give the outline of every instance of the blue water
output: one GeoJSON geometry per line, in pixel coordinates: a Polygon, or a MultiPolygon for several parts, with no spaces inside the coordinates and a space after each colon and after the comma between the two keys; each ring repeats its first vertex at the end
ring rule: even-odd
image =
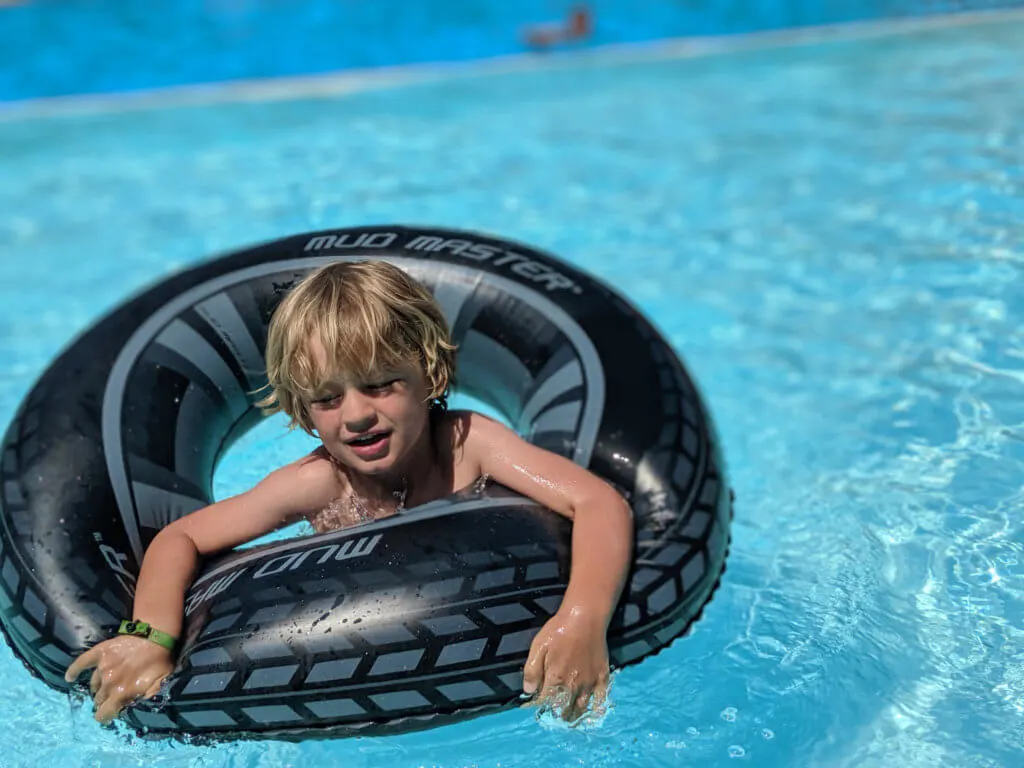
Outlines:
{"type": "MultiPolygon", "coordinates": [[[[0,648],[0,762],[5,765],[118,766],[697,766],[958,766],[1014,768],[1024,753],[1024,303],[1020,288],[1024,263],[1024,19],[895,37],[636,64],[588,64],[552,71],[460,79],[318,101],[277,102],[0,123],[0,416],[5,423],[49,359],[90,321],[148,282],[217,251],[309,228],[390,222],[463,226],[515,237],[555,251],[619,287],[652,317],[687,359],[718,421],[739,500],[727,578],[694,633],[650,660],[616,674],[612,711],[599,728],[576,732],[536,722],[530,711],[512,711],[416,735],[330,742],[237,744],[215,748],[147,742],[96,727],[89,715],[29,676],[6,647],[0,648]]],[[[237,492],[305,446],[272,421],[237,447],[218,473],[218,494],[237,492]]]]}
{"type": "MultiPolygon", "coordinates": [[[[143,89],[174,85],[328,72],[344,68],[474,59],[520,53],[527,49],[521,36],[525,26],[563,21],[576,0],[227,0],[21,0],[17,6],[0,6],[0,101],[37,97],[143,89]]],[[[810,25],[1004,7],[1019,4],[1016,0],[747,0],[585,0],[595,16],[592,38],[572,46],[630,42],[682,36],[719,35],[810,25]]]]}

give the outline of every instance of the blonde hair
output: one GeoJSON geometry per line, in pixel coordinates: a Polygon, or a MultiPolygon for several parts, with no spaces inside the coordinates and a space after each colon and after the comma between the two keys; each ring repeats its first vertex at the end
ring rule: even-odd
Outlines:
{"type": "Polygon", "coordinates": [[[269,394],[256,403],[267,415],[281,410],[291,418],[290,427],[298,426],[311,435],[315,434],[306,403],[322,391],[323,383],[341,372],[366,380],[385,368],[411,363],[419,365],[429,388],[430,403],[445,408],[448,389],[454,383],[455,351],[446,319],[431,292],[399,268],[383,260],[330,263],[307,276],[288,293],[274,312],[269,328],[265,355],[269,394]],[[325,351],[327,370],[321,370],[310,346],[318,341],[325,351]]]}

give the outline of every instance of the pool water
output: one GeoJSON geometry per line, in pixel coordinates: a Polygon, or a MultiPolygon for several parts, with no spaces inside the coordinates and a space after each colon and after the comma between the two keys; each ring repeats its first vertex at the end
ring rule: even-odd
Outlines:
{"type": "MultiPolygon", "coordinates": [[[[0,413],[5,423],[44,366],[76,333],[131,292],[213,252],[312,228],[395,222],[473,227],[550,249],[619,287],[660,326],[689,363],[718,422],[738,498],[733,547],[723,585],[691,636],[615,677],[612,711],[597,728],[569,731],[517,710],[416,734],[374,739],[202,746],[145,741],[92,723],[89,712],[31,678],[6,647],[0,648],[0,761],[3,765],[120,766],[280,765],[413,766],[717,766],[1016,766],[1024,752],[1024,195],[1024,16],[989,24],[701,57],[607,64],[592,56],[558,69],[449,80],[340,97],[0,122],[0,413]]],[[[217,473],[217,494],[237,493],[309,444],[276,420],[241,441],[217,473]]]]}

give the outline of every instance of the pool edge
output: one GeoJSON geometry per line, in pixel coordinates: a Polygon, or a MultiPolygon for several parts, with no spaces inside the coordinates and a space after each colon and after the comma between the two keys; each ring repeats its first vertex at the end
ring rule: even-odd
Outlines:
{"type": "Polygon", "coordinates": [[[529,52],[464,61],[422,63],[287,77],[213,82],[131,91],[50,97],[0,102],[0,124],[51,118],[111,114],[235,103],[256,103],[330,98],[378,89],[443,80],[572,68],[589,63],[618,64],[698,58],[779,47],[812,45],[824,42],[880,38],[951,28],[1024,21],[1024,8],[951,13],[919,17],[879,19],[728,35],[668,38],[641,42],[611,44],[576,50],[539,54],[529,52]]]}

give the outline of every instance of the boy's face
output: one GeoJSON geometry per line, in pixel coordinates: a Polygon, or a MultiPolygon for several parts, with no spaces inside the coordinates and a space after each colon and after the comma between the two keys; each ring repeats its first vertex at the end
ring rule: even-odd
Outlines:
{"type": "MultiPolygon", "coordinates": [[[[336,460],[365,475],[379,475],[405,471],[406,461],[422,443],[429,423],[428,388],[422,372],[415,364],[403,364],[389,369],[376,371],[369,378],[356,380],[344,375],[332,377],[306,406],[312,423],[325,447],[336,460]]],[[[326,370],[326,356],[322,347],[314,343],[311,350],[321,370],[326,370]]]]}

